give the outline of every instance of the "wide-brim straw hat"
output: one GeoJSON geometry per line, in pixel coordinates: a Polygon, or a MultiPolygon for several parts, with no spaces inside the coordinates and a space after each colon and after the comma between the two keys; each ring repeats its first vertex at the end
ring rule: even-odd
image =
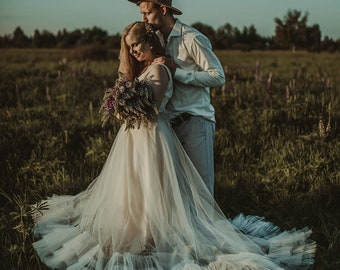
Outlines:
{"type": "Polygon", "coordinates": [[[127,0],[134,3],[138,5],[139,3],[144,2],[151,2],[159,5],[163,5],[172,10],[174,15],[180,15],[183,13],[179,9],[172,7],[172,0],[127,0]]]}

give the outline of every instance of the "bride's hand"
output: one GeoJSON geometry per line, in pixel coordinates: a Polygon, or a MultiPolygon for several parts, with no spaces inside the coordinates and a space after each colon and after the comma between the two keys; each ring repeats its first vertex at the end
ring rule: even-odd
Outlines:
{"type": "Polygon", "coordinates": [[[154,64],[156,63],[163,64],[167,64],[165,63],[166,61],[166,57],[164,56],[160,56],[155,58],[154,59],[152,63],[154,64]]]}
{"type": "Polygon", "coordinates": [[[177,67],[172,57],[168,56],[159,56],[153,60],[153,63],[157,63],[164,64],[168,67],[171,72],[172,75],[174,75],[177,67]]]}

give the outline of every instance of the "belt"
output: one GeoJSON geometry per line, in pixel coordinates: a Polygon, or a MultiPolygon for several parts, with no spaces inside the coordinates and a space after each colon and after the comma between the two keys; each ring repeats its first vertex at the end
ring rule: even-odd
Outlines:
{"type": "Polygon", "coordinates": [[[180,125],[189,119],[192,115],[188,113],[184,112],[186,113],[183,113],[176,117],[170,120],[170,124],[171,123],[173,127],[179,126],[180,125]]]}

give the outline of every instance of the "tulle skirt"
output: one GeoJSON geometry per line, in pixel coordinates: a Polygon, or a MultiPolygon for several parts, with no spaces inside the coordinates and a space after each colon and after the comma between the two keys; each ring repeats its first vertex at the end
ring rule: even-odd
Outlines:
{"type": "Polygon", "coordinates": [[[156,123],[139,129],[130,129],[126,131],[124,124],[117,135],[107,159],[100,174],[86,190],[74,196],[61,196],[55,195],[47,199],[49,208],[39,217],[33,231],[37,240],[33,245],[42,262],[53,269],[199,269],[309,269],[313,263],[316,244],[309,238],[311,231],[307,228],[281,232],[279,228],[259,217],[239,215],[232,220],[228,220],[217,205],[183,149],[170,125],[166,114],[160,114],[156,123]]]}

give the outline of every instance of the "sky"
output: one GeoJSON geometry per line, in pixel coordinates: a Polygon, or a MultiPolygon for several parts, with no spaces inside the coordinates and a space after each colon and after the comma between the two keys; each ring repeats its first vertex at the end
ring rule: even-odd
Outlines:
{"type": "MultiPolygon", "coordinates": [[[[258,34],[264,37],[270,37],[275,35],[275,18],[283,19],[289,10],[297,10],[302,12],[302,16],[308,11],[307,25],[311,26],[318,23],[323,37],[327,36],[336,39],[340,38],[340,0],[173,0],[173,5],[184,13],[178,17],[181,21],[190,25],[194,23],[199,22],[212,26],[215,30],[228,23],[242,31],[244,27],[255,26],[258,34]]],[[[111,34],[121,33],[125,26],[141,18],[138,7],[127,0],[0,0],[0,35],[12,34],[17,25],[21,27],[26,35],[32,36],[36,29],[40,31],[47,30],[55,34],[60,30],[66,29],[70,31],[77,29],[91,28],[97,26],[111,34]]]]}

